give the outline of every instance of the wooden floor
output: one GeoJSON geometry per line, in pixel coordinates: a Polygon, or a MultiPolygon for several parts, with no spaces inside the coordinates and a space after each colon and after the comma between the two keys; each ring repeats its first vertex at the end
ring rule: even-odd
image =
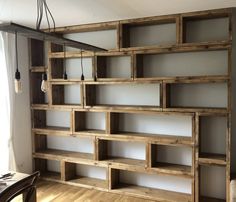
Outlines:
{"type": "MultiPolygon", "coordinates": [[[[53,182],[43,181],[39,181],[38,185],[37,186],[37,202],[91,202],[155,202],[151,200],[146,200],[138,198],[127,196],[121,195],[105,192],[103,192],[95,190],[82,188],[74,186],[71,186],[53,182]]],[[[16,198],[13,202],[22,202],[22,201],[21,197],[16,198]]]]}

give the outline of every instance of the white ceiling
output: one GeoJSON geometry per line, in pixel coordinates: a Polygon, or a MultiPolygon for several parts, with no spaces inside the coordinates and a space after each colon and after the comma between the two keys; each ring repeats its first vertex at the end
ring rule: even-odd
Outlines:
{"type": "MultiPolygon", "coordinates": [[[[131,18],[159,15],[193,11],[229,7],[236,7],[236,0],[47,0],[49,7],[53,14],[56,21],[56,26],[60,26],[80,24],[115,20],[131,18]]],[[[11,21],[33,27],[35,26],[36,18],[36,0],[0,0],[0,21],[11,21]]],[[[45,18],[43,24],[46,25],[45,18]]]]}

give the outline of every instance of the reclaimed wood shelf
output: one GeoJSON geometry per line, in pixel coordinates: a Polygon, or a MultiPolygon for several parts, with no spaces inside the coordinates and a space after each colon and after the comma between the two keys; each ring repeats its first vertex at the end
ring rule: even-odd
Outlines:
{"type": "MultiPolygon", "coordinates": [[[[234,20],[236,13],[234,8],[212,10],[116,21],[63,27],[59,27],[54,30],[60,35],[96,31],[112,30],[116,36],[115,47],[108,50],[96,52],[84,51],[82,56],[90,61],[91,77],[81,80],[79,76],[70,77],[66,80],[63,79],[64,65],[71,59],[81,59],[81,51],[64,50],[62,45],[55,42],[48,43],[46,52],[44,42],[36,39],[29,40],[30,46],[30,66],[32,123],[34,169],[42,172],[42,178],[67,184],[116,193],[139,197],[151,200],[171,202],[218,202],[229,201],[230,194],[229,183],[233,175],[230,170],[231,162],[232,100],[233,83],[232,79],[234,62],[233,57],[235,44],[233,37],[235,26],[234,20]],[[179,74],[174,62],[163,74],[163,66],[158,62],[151,66],[155,71],[150,70],[147,64],[149,57],[157,57],[165,55],[200,54],[215,53],[223,52],[226,56],[225,66],[215,73],[215,60],[210,72],[202,72],[203,66],[197,61],[196,69],[201,69],[196,74],[182,69],[189,68],[189,63],[184,60],[179,74]],[[155,131],[128,129],[122,126],[122,121],[127,114],[135,117],[142,116],[174,116],[189,119],[191,123],[190,134],[183,134],[179,132],[175,134],[164,134],[155,131]],[[204,100],[197,105],[187,97],[184,104],[175,103],[174,95],[182,96],[175,88],[183,85],[182,91],[186,86],[204,85],[213,85],[215,90],[218,85],[224,85],[226,93],[223,98],[227,99],[223,104],[211,105],[204,100]],[[178,192],[150,187],[134,182],[123,182],[121,174],[123,171],[129,173],[177,178],[190,181],[189,193],[178,192]],[[203,125],[204,117],[224,117],[226,121],[226,129],[222,132],[225,140],[225,151],[216,152],[204,151],[202,140],[203,135],[207,136],[209,132],[203,125]],[[225,170],[225,194],[222,198],[205,196],[202,191],[200,167],[210,167],[219,166],[225,170]],[[158,94],[158,98],[151,104],[136,102],[147,96],[145,91],[139,93],[140,97],[135,99],[135,103],[113,102],[130,98],[135,94],[132,90],[123,97],[114,95],[110,101],[102,100],[106,92],[101,89],[105,86],[125,86],[124,91],[128,88],[142,85],[153,85],[158,86],[149,100],[158,94]],[[93,153],[86,153],[47,148],[48,136],[55,138],[91,138],[93,153]],[[144,158],[138,158],[112,153],[108,148],[108,143],[121,141],[125,144],[130,143],[142,144],[144,158]],[[177,147],[191,152],[191,160],[186,163],[167,160],[158,157],[158,147],[177,147]],[[70,113],[70,126],[66,127],[47,126],[46,110],[63,111],[70,113]],[[77,164],[99,167],[106,169],[106,179],[99,179],[77,173],[75,168],[77,164]],[[42,93],[40,87],[43,72],[48,74],[49,90],[47,94],[42,93]],[[60,172],[51,171],[46,168],[49,160],[60,162],[60,172]],[[78,100],[72,102],[65,89],[77,84],[78,88],[74,93],[78,100]],[[96,120],[101,123],[99,127],[92,125],[97,113],[103,114],[96,120]],[[214,23],[221,24],[223,34],[220,36],[214,23]],[[163,40],[161,30],[165,27],[164,31],[172,33],[163,40]],[[148,30],[154,30],[151,35],[144,34],[148,30]],[[176,73],[172,74],[171,68],[175,68],[176,73]],[[47,54],[48,64],[44,61],[47,54]],[[120,74],[121,69],[126,74],[120,74]],[[140,38],[143,43],[138,43],[140,38]],[[159,31],[159,34],[152,34],[159,31]],[[121,59],[121,63],[117,62],[121,59]]],[[[163,149],[163,154],[174,155],[174,150],[168,151],[163,149]]],[[[206,144],[217,147],[212,140],[206,144]]],[[[117,93],[114,89],[109,92],[117,93]]]]}

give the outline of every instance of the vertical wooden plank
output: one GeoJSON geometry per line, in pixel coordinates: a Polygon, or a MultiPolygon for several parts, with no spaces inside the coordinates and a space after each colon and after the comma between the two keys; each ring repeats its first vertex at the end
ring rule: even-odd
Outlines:
{"type": "Polygon", "coordinates": [[[114,134],[119,133],[119,122],[120,114],[118,113],[112,113],[111,111],[110,116],[110,134],[114,134]]]}
{"type": "Polygon", "coordinates": [[[162,108],[166,108],[170,107],[171,100],[170,93],[171,95],[170,90],[171,89],[170,84],[164,83],[163,81],[162,86],[162,93],[161,91],[162,95],[162,101],[161,99],[162,108]]]}
{"type": "Polygon", "coordinates": [[[232,124],[231,126],[232,121],[231,116],[232,118],[231,111],[228,115],[227,120],[227,124],[226,141],[226,201],[229,201],[230,199],[230,182],[231,166],[231,130],[232,124]]]}
{"type": "Polygon", "coordinates": [[[36,128],[41,128],[46,127],[46,111],[44,110],[33,110],[33,127],[36,128]]]}
{"type": "Polygon", "coordinates": [[[147,147],[146,152],[147,150],[147,157],[146,155],[147,161],[148,162],[147,165],[149,168],[154,167],[157,161],[157,145],[153,144],[149,142],[148,144],[147,142],[147,147]]]}
{"type": "Polygon", "coordinates": [[[45,159],[40,159],[36,158],[34,159],[34,163],[33,167],[34,171],[40,171],[41,174],[45,173],[47,170],[47,160],[45,159]]]}
{"type": "Polygon", "coordinates": [[[96,138],[96,160],[102,160],[107,159],[108,155],[108,140],[102,140],[98,138],[96,138]]]}
{"type": "Polygon", "coordinates": [[[116,188],[119,183],[119,170],[115,169],[113,169],[109,167],[109,190],[111,190],[115,188],[116,188]]]}
{"type": "Polygon", "coordinates": [[[75,178],[76,174],[76,165],[77,164],[68,162],[62,161],[60,162],[61,172],[61,180],[63,181],[67,181],[72,179],[75,178]]]}
{"type": "Polygon", "coordinates": [[[134,68],[133,66],[134,75],[134,79],[138,78],[142,78],[144,77],[143,68],[143,57],[145,57],[141,54],[134,54],[134,60],[133,64],[134,68]]]}
{"type": "Polygon", "coordinates": [[[96,103],[96,85],[85,84],[84,82],[84,106],[94,106],[96,103]]]}
{"type": "Polygon", "coordinates": [[[85,108],[84,107],[85,105],[84,102],[85,98],[84,89],[84,84],[82,83],[80,83],[80,95],[81,105],[80,103],[81,107],[85,108]]]}
{"type": "Polygon", "coordinates": [[[102,78],[107,78],[107,57],[105,56],[96,56],[96,66],[95,64],[96,70],[95,69],[96,73],[96,77],[97,79],[102,78]]]}
{"type": "Polygon", "coordinates": [[[122,32],[121,29],[120,21],[119,20],[116,26],[116,49],[120,50],[121,46],[119,45],[121,45],[120,38],[120,33],[122,32]]]}
{"type": "Polygon", "coordinates": [[[192,140],[194,143],[194,146],[192,148],[192,163],[191,172],[193,176],[192,183],[192,192],[191,190],[192,197],[192,201],[194,202],[195,200],[195,177],[196,171],[195,173],[196,165],[196,150],[198,146],[196,145],[195,144],[197,141],[196,137],[198,132],[198,128],[196,131],[196,123],[197,125],[195,115],[193,115],[192,118],[192,140]]]}
{"type": "Polygon", "coordinates": [[[111,134],[111,112],[106,112],[105,116],[106,122],[106,134],[111,134]]]}
{"type": "Polygon", "coordinates": [[[51,84],[51,93],[52,101],[52,105],[61,105],[65,104],[64,99],[65,94],[64,91],[64,85],[51,84]]]}
{"type": "Polygon", "coordinates": [[[74,130],[75,132],[79,132],[85,130],[86,128],[86,115],[85,113],[87,112],[77,111],[75,109],[74,114],[74,130]]]}
{"type": "Polygon", "coordinates": [[[96,81],[97,75],[96,70],[97,72],[96,67],[96,63],[97,65],[95,53],[94,51],[92,58],[91,57],[92,61],[92,77],[94,81],[96,81]]]}
{"type": "Polygon", "coordinates": [[[200,169],[198,161],[199,157],[199,140],[200,134],[199,136],[200,128],[200,124],[199,115],[197,112],[195,115],[195,127],[194,125],[195,131],[195,141],[194,139],[195,145],[194,143],[195,149],[195,175],[194,180],[195,178],[195,201],[198,202],[200,201],[199,196],[200,198],[200,169]]]}
{"type": "Polygon", "coordinates": [[[120,49],[122,48],[126,48],[130,47],[130,28],[128,24],[121,24],[120,22],[120,26],[119,37],[120,49]]]}
{"type": "Polygon", "coordinates": [[[183,33],[182,18],[181,15],[178,15],[176,18],[176,42],[177,44],[181,44],[183,42],[182,38],[183,39],[182,35],[183,33]]]}

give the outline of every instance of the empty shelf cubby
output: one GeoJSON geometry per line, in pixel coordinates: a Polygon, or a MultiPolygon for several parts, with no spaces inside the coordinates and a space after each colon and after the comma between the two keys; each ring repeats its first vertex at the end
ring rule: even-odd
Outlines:
{"type": "Polygon", "coordinates": [[[194,78],[199,77],[206,77],[205,75],[209,76],[208,77],[228,75],[228,50],[213,50],[211,51],[203,51],[183,52],[161,53],[140,54],[136,54],[135,57],[134,77],[136,80],[153,79],[169,79],[179,77],[190,77],[194,78]]]}
{"type": "Polygon", "coordinates": [[[74,132],[82,134],[105,134],[106,132],[106,113],[104,112],[98,112],[90,111],[92,112],[84,111],[74,111],[74,132]]]}
{"type": "Polygon", "coordinates": [[[201,165],[199,169],[199,184],[200,190],[199,188],[199,193],[196,193],[198,198],[199,198],[199,201],[204,202],[213,201],[226,202],[226,184],[230,182],[226,178],[226,171],[225,167],[215,166],[209,166],[201,165]]]}
{"type": "Polygon", "coordinates": [[[191,14],[182,15],[183,25],[183,42],[185,43],[189,43],[210,42],[218,42],[229,41],[230,39],[230,17],[228,13],[223,13],[219,12],[215,11],[217,12],[206,13],[202,13],[202,14],[192,16],[191,14]]]}
{"type": "Polygon", "coordinates": [[[146,144],[141,142],[120,141],[115,140],[99,139],[98,138],[97,147],[97,151],[98,149],[97,156],[98,160],[103,160],[108,161],[112,163],[125,164],[127,165],[138,166],[144,169],[146,166],[146,144]]]}
{"type": "Polygon", "coordinates": [[[165,88],[163,89],[164,95],[163,93],[164,99],[167,103],[163,103],[164,108],[170,109],[172,108],[180,110],[181,108],[184,109],[188,108],[196,110],[206,109],[206,108],[210,109],[227,110],[228,108],[228,86],[227,82],[218,81],[199,83],[187,83],[189,82],[183,83],[178,81],[175,83],[168,83],[162,86],[165,88]]]}
{"type": "Polygon", "coordinates": [[[187,179],[174,176],[165,176],[149,174],[131,171],[115,169],[111,168],[110,171],[110,176],[111,176],[109,188],[118,193],[134,195],[140,197],[148,197],[151,201],[151,199],[161,201],[166,201],[187,202],[191,201],[191,179],[187,179]]]}
{"type": "Polygon", "coordinates": [[[159,45],[172,45],[176,44],[176,18],[174,17],[160,18],[156,17],[158,18],[154,18],[151,20],[141,20],[138,22],[128,20],[126,23],[126,21],[122,21],[120,29],[121,36],[120,45],[121,48],[138,47],[158,46],[159,45]]]}
{"type": "Polygon", "coordinates": [[[160,107],[160,83],[141,83],[143,84],[137,83],[114,83],[110,84],[105,82],[101,83],[93,82],[95,83],[86,83],[84,91],[85,91],[85,107],[125,107],[129,108],[140,107],[140,109],[145,108],[151,108],[157,111],[160,107]]]}
{"type": "Polygon", "coordinates": [[[111,112],[110,117],[110,126],[109,130],[111,134],[116,135],[120,135],[138,137],[150,137],[157,138],[166,137],[166,138],[170,137],[174,139],[182,138],[182,140],[186,140],[192,137],[192,114],[174,114],[176,115],[170,114],[160,113],[158,114],[149,113],[151,114],[138,112],[136,113],[117,113],[111,112]]]}
{"type": "MultiPolygon", "coordinates": [[[[50,58],[51,70],[51,79],[54,81],[58,81],[58,80],[62,81],[66,81],[68,80],[64,80],[63,77],[64,70],[66,70],[67,75],[67,79],[70,81],[74,80],[75,81],[79,81],[81,80],[82,72],[81,62],[81,58],[70,58],[66,56],[66,58],[50,58]]],[[[94,74],[93,61],[93,57],[89,57],[85,56],[87,57],[83,57],[82,62],[83,66],[83,70],[84,80],[93,80],[94,74]]],[[[68,52],[64,53],[67,54],[67,53],[68,52]]]]}
{"type": "Polygon", "coordinates": [[[222,115],[222,116],[217,115],[219,116],[200,116],[199,119],[199,135],[200,145],[199,143],[200,148],[199,153],[199,160],[200,162],[204,162],[208,161],[210,163],[225,165],[226,163],[226,148],[228,148],[226,139],[227,140],[229,137],[229,132],[227,127],[228,123],[228,119],[227,116],[222,115]]]}
{"type": "MultiPolygon", "coordinates": [[[[94,149],[94,140],[93,138],[83,137],[72,137],[67,135],[61,136],[63,135],[51,135],[37,134],[37,133],[34,135],[35,145],[34,149],[36,153],[40,153],[49,154],[53,155],[53,151],[55,154],[57,151],[58,155],[60,155],[60,151],[63,151],[66,153],[72,155],[67,157],[76,157],[80,158],[80,154],[85,157],[88,156],[88,159],[93,159],[94,149]]],[[[61,158],[63,158],[63,153],[61,152],[61,158]]]]}
{"type": "Polygon", "coordinates": [[[88,188],[95,188],[101,190],[107,190],[108,188],[107,171],[107,167],[96,166],[87,164],[77,163],[68,162],[64,162],[65,175],[63,180],[69,183],[69,184],[76,185],[88,188]]]}
{"type": "Polygon", "coordinates": [[[52,101],[52,105],[77,105],[77,107],[81,107],[82,105],[82,87],[80,83],[72,82],[54,82],[56,83],[51,83],[51,91],[52,101]]]}
{"type": "Polygon", "coordinates": [[[70,128],[71,122],[71,112],[69,111],[62,111],[38,109],[34,109],[32,113],[33,119],[33,129],[43,130],[48,131],[53,131],[69,133],[71,130],[71,126],[70,128]]]}
{"type": "Polygon", "coordinates": [[[96,57],[96,78],[98,81],[105,80],[127,80],[132,79],[133,75],[132,74],[131,55],[127,54],[118,54],[114,55],[101,55],[96,57]]]}
{"type": "Polygon", "coordinates": [[[193,163],[192,160],[193,152],[191,147],[182,147],[178,146],[164,145],[150,144],[150,154],[149,158],[150,166],[153,170],[157,170],[157,171],[166,173],[167,174],[177,175],[185,177],[192,177],[192,167],[193,163]]]}
{"type": "Polygon", "coordinates": [[[49,179],[54,181],[58,181],[58,183],[61,179],[61,170],[60,161],[46,159],[40,158],[34,158],[34,170],[36,171],[40,171],[40,177],[44,179],[49,179]]]}

